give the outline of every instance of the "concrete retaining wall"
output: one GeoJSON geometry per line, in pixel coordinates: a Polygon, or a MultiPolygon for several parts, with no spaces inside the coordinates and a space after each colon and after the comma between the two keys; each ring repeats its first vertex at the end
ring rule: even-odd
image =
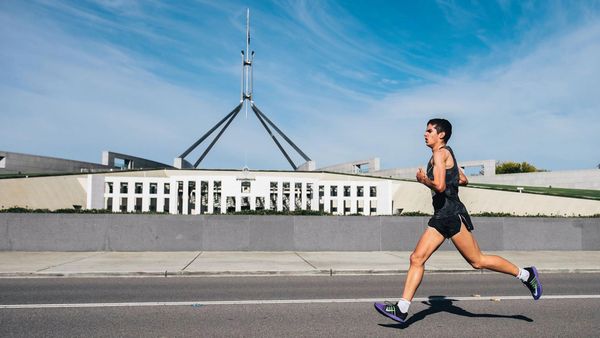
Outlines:
{"type": "MultiPolygon", "coordinates": [[[[383,216],[379,217],[307,216],[208,216],[89,214],[0,214],[0,251],[225,251],[411,251],[427,224],[428,217],[405,217],[383,216]]],[[[482,250],[600,250],[600,218],[499,218],[475,217],[474,221],[476,237],[482,250]]],[[[445,242],[441,250],[454,250],[451,243],[445,242]]]]}
{"type": "Polygon", "coordinates": [[[0,151],[0,158],[4,158],[3,163],[0,167],[0,173],[6,174],[19,173],[69,173],[67,172],[76,173],[97,169],[106,170],[113,168],[100,164],[87,162],[42,156],[18,153],[4,151],[0,151]]]}
{"type": "Polygon", "coordinates": [[[501,184],[510,185],[553,187],[600,190],[600,170],[596,169],[589,169],[587,170],[577,170],[549,172],[517,173],[513,174],[505,174],[490,176],[475,176],[469,177],[469,182],[474,183],[501,184]]]}

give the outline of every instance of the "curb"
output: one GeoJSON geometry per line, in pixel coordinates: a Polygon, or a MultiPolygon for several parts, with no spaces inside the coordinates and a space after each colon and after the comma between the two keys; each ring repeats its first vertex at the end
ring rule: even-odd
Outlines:
{"type": "MultiPolygon", "coordinates": [[[[169,277],[243,277],[310,276],[341,276],[396,275],[406,274],[408,270],[379,270],[375,269],[367,270],[342,270],[324,269],[322,270],[294,271],[266,270],[262,271],[187,271],[143,272],[77,272],[55,273],[31,272],[8,272],[0,273],[0,278],[112,278],[118,278],[169,277]]],[[[425,272],[429,274],[496,274],[496,272],[490,271],[467,269],[452,269],[448,270],[430,270],[425,272]]],[[[548,273],[600,273],[600,269],[595,268],[589,269],[569,269],[559,268],[557,269],[538,269],[539,272],[548,273]]]]}

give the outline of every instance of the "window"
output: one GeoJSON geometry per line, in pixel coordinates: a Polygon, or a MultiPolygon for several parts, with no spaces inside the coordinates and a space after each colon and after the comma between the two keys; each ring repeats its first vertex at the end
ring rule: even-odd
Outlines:
{"type": "Polygon", "coordinates": [[[136,212],[141,212],[142,210],[142,198],[136,198],[135,200],[135,204],[134,209],[136,212]]]}
{"type": "Polygon", "coordinates": [[[120,185],[120,193],[124,194],[128,193],[128,183],[126,182],[121,182],[120,185]]]}
{"type": "Polygon", "coordinates": [[[290,198],[290,194],[288,193],[284,193],[283,195],[282,206],[282,210],[285,211],[289,211],[290,209],[290,204],[289,206],[290,198]]]}
{"type": "Polygon", "coordinates": [[[337,188],[339,187],[335,186],[331,186],[330,189],[330,196],[335,197],[337,196],[337,188]]]}
{"type": "Polygon", "coordinates": [[[6,157],[2,156],[0,156],[0,168],[6,168],[6,157]]]}
{"type": "Polygon", "coordinates": [[[113,203],[113,199],[112,197],[108,197],[106,200],[106,205],[105,209],[111,211],[112,211],[113,203]]]}
{"type": "Polygon", "coordinates": [[[337,211],[337,200],[331,200],[330,203],[330,212],[332,213],[336,213],[337,211]]]}
{"type": "Polygon", "coordinates": [[[369,171],[369,164],[367,163],[359,165],[356,166],[357,173],[368,173],[369,171]]]}
{"type": "Polygon", "coordinates": [[[251,191],[251,182],[249,181],[242,181],[241,184],[241,193],[250,193],[251,191]]]}
{"type": "Polygon", "coordinates": [[[221,212],[221,202],[222,198],[221,193],[221,181],[214,181],[213,184],[213,213],[218,214],[222,213],[221,212]]]}
{"type": "Polygon", "coordinates": [[[218,214],[222,213],[221,212],[221,193],[219,192],[214,192],[213,195],[213,213],[218,214]]]}
{"type": "Polygon", "coordinates": [[[226,199],[226,211],[227,213],[231,213],[236,211],[236,200],[234,196],[228,196],[226,199]]]}
{"type": "Polygon", "coordinates": [[[208,182],[206,181],[201,181],[200,188],[201,193],[200,200],[200,210],[201,214],[207,213],[208,209],[208,182]]]}
{"type": "Polygon", "coordinates": [[[242,197],[241,202],[241,210],[244,211],[250,210],[250,202],[249,197],[242,197]]]}
{"type": "Polygon", "coordinates": [[[344,186],[344,197],[350,197],[351,193],[351,187],[349,186],[344,186]]]}
{"type": "Polygon", "coordinates": [[[164,194],[170,194],[170,183],[164,183],[164,194]]]}
{"type": "Polygon", "coordinates": [[[114,167],[116,167],[120,169],[125,169],[127,168],[125,162],[125,160],[123,159],[118,158],[114,158],[114,162],[113,163],[114,167]]]}
{"type": "Polygon", "coordinates": [[[290,183],[288,182],[284,182],[283,185],[283,189],[284,193],[289,193],[290,191],[290,183]]]}
{"type": "Polygon", "coordinates": [[[183,214],[183,192],[184,182],[182,181],[177,181],[176,185],[177,197],[177,214],[183,214]]]}
{"type": "Polygon", "coordinates": [[[265,198],[263,197],[256,197],[255,210],[264,210],[265,208],[265,198]]]}
{"type": "Polygon", "coordinates": [[[325,190],[323,185],[320,185],[319,188],[319,197],[324,197],[324,190],[325,190]]]}
{"type": "Polygon", "coordinates": [[[150,194],[157,194],[157,183],[150,183],[149,190],[150,190],[150,194]]]}
{"type": "Polygon", "coordinates": [[[124,198],[121,198],[120,211],[123,212],[127,212],[127,208],[128,200],[126,197],[122,197],[124,198]]]}
{"type": "Polygon", "coordinates": [[[136,182],[135,185],[135,194],[141,194],[143,191],[143,184],[140,182],[136,182]]]}
{"type": "Polygon", "coordinates": [[[107,182],[105,186],[105,193],[107,193],[112,194],[113,192],[113,182],[107,182]]]}
{"type": "Polygon", "coordinates": [[[270,182],[270,192],[273,193],[277,193],[278,189],[278,185],[277,182],[270,182]]]}
{"type": "Polygon", "coordinates": [[[370,197],[377,197],[377,187],[375,186],[371,186],[370,189],[370,197]]]}
{"type": "Polygon", "coordinates": [[[169,198],[165,198],[164,200],[164,204],[163,208],[164,212],[168,213],[170,209],[170,200],[169,198]]]}
{"type": "Polygon", "coordinates": [[[150,198],[150,200],[149,211],[154,212],[158,211],[157,210],[157,198],[150,198]]]}
{"type": "Polygon", "coordinates": [[[357,197],[363,197],[364,195],[364,187],[362,186],[358,186],[357,189],[357,197]]]}
{"type": "Polygon", "coordinates": [[[188,214],[192,214],[192,212],[195,208],[196,200],[196,182],[194,181],[189,181],[188,184],[188,214]]]}
{"type": "Polygon", "coordinates": [[[271,193],[270,196],[270,210],[277,210],[277,203],[278,195],[275,193],[271,193]]]}
{"type": "Polygon", "coordinates": [[[377,213],[377,201],[375,200],[371,201],[370,202],[370,213],[372,214],[377,213]]]}
{"type": "Polygon", "coordinates": [[[295,183],[295,191],[294,195],[295,203],[295,209],[298,210],[302,208],[302,183],[295,183]]]}

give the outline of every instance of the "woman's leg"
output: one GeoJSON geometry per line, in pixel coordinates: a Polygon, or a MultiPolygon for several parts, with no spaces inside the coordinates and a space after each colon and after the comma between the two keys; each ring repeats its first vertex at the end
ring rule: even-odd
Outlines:
{"type": "Polygon", "coordinates": [[[505,259],[499,256],[491,255],[486,255],[482,253],[474,237],[466,228],[464,224],[461,224],[460,232],[451,238],[455,246],[468,263],[475,269],[488,269],[494,271],[512,275],[513,276],[518,276],[519,270],[517,266],[505,259]]]}
{"type": "Polygon", "coordinates": [[[424,264],[443,242],[444,238],[437,230],[431,227],[428,227],[423,234],[417,244],[415,249],[410,257],[410,265],[406,279],[402,298],[409,301],[413,299],[414,295],[422,280],[424,272],[424,264]]]}

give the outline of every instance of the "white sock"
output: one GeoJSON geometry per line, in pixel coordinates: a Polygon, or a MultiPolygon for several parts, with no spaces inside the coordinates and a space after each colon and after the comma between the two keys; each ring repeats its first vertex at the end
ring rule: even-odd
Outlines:
{"type": "Polygon", "coordinates": [[[411,302],[405,299],[401,298],[398,302],[398,304],[397,304],[401,312],[402,311],[403,313],[407,313],[411,302]]]}
{"type": "Polygon", "coordinates": [[[530,276],[530,274],[527,270],[519,268],[519,272],[517,276],[516,277],[522,281],[526,283],[530,276]]]}

